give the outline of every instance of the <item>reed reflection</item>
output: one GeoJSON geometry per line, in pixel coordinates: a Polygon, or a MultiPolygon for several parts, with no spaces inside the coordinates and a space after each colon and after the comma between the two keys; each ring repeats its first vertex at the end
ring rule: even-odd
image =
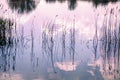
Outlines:
{"type": "Polygon", "coordinates": [[[13,32],[13,22],[10,20],[0,18],[0,70],[4,72],[8,71],[12,69],[13,70],[15,70],[16,58],[16,48],[17,47],[13,48],[15,45],[14,44],[12,30],[13,32]]]}
{"type": "Polygon", "coordinates": [[[98,50],[97,52],[98,46],[98,40],[99,42],[98,37],[98,27],[97,23],[98,19],[98,15],[96,15],[95,20],[95,34],[93,38],[93,43],[94,55],[96,57],[94,57],[96,61],[97,57],[97,54],[98,50]]]}
{"type": "Polygon", "coordinates": [[[62,69],[67,69],[67,68],[65,67],[69,66],[71,68],[68,68],[68,70],[74,70],[74,67],[76,70],[77,62],[73,61],[75,60],[75,34],[76,36],[75,31],[75,17],[70,28],[69,30],[69,27],[67,31],[67,27],[66,23],[64,24],[58,25],[54,25],[56,24],[55,21],[55,20],[49,22],[46,24],[45,22],[42,32],[42,52],[44,55],[48,55],[49,58],[51,58],[52,66],[54,70],[55,74],[56,73],[54,65],[57,66],[57,67],[62,65],[62,69]],[[60,27],[60,29],[56,29],[59,27],[60,27]]]}
{"type": "Polygon", "coordinates": [[[66,28],[66,24],[64,25],[62,25],[62,36],[61,40],[62,50],[62,60],[64,60],[66,56],[66,35],[67,37],[66,33],[67,35],[66,28]]]}
{"type": "Polygon", "coordinates": [[[11,44],[12,42],[12,28],[13,22],[9,20],[0,18],[0,46],[3,46],[7,44],[11,44]]]}
{"type": "Polygon", "coordinates": [[[52,22],[52,20],[45,25],[43,29],[42,36],[42,50],[43,54],[48,54],[50,57],[52,65],[52,67],[55,73],[56,73],[54,65],[54,58],[55,54],[54,56],[55,50],[54,52],[55,47],[54,43],[55,44],[54,36],[55,32],[55,25],[54,24],[57,17],[57,14],[52,22]]]}
{"type": "Polygon", "coordinates": [[[120,16],[118,14],[120,13],[117,7],[116,8],[112,8],[110,11],[106,11],[105,15],[104,16],[103,26],[101,32],[102,35],[100,36],[102,36],[101,39],[102,40],[101,45],[101,54],[103,61],[103,70],[104,76],[107,76],[105,77],[109,79],[111,78],[115,80],[118,80],[120,77],[119,78],[120,72],[120,58],[119,60],[120,56],[120,51],[119,53],[120,47],[120,36],[119,38],[120,32],[120,27],[119,18],[120,16]]]}
{"type": "Polygon", "coordinates": [[[74,60],[75,56],[74,58],[75,52],[75,19],[74,17],[73,24],[73,25],[70,30],[70,46],[69,44],[70,47],[69,52],[70,50],[70,54],[72,57],[72,64],[74,64],[74,60]]]}

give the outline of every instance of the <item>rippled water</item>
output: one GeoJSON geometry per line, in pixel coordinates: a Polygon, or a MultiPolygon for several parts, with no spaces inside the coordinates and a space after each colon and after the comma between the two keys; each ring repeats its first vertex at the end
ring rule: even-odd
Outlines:
{"type": "Polygon", "coordinates": [[[119,80],[120,78],[120,4],[119,0],[101,1],[96,2],[96,0],[88,0],[83,1],[77,0],[20,0],[2,0],[0,3],[0,80],[119,80]]]}

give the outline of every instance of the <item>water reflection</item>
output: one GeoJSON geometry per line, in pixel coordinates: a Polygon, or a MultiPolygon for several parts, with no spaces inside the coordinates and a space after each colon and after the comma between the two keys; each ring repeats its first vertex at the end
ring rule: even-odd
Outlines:
{"type": "Polygon", "coordinates": [[[10,80],[8,79],[15,80],[23,80],[22,75],[20,74],[14,74],[6,73],[2,73],[4,74],[0,74],[0,79],[3,80],[10,80]]]}
{"type": "Polygon", "coordinates": [[[7,44],[11,44],[12,42],[12,28],[13,22],[9,20],[1,18],[0,19],[0,46],[3,46],[7,44]]]}
{"type": "MultiPolygon", "coordinates": [[[[27,12],[28,13],[35,9],[37,6],[37,4],[41,1],[37,0],[8,0],[8,3],[11,9],[13,10],[17,10],[18,13],[23,13],[27,12]]],[[[109,3],[110,2],[116,2],[120,0],[84,0],[86,1],[90,1],[88,2],[92,1],[93,3],[96,7],[100,4],[105,5],[109,3]]],[[[74,10],[77,6],[77,1],[80,1],[78,0],[67,0],[69,9],[72,10],[74,10]]],[[[51,3],[52,2],[53,3],[57,2],[57,1],[61,3],[66,2],[66,0],[45,0],[46,2],[51,3]]]]}
{"type": "Polygon", "coordinates": [[[53,69],[56,74],[56,72],[54,66],[54,56],[55,52],[54,51],[55,47],[54,43],[55,44],[54,36],[55,32],[55,24],[54,24],[56,19],[58,15],[56,15],[54,20],[52,21],[51,19],[51,21],[47,23],[48,24],[44,26],[42,34],[42,48],[43,54],[48,54],[50,56],[53,69]]]}
{"type": "MultiPolygon", "coordinates": [[[[62,58],[61,59],[61,61],[64,62],[68,56],[68,54],[69,54],[71,61],[72,59],[72,63],[74,66],[74,61],[75,55],[74,57],[75,53],[75,21],[74,19],[70,29],[68,31],[66,28],[66,23],[61,25],[56,25],[55,23],[55,19],[52,21],[51,21],[44,25],[42,34],[42,53],[45,54],[50,55],[51,57],[51,61],[53,66],[54,65],[54,56],[58,55],[57,56],[59,57],[58,59],[62,58]],[[57,27],[61,27],[60,33],[58,32],[59,30],[58,31],[57,27]],[[62,51],[57,51],[58,49],[58,48],[62,51]]],[[[57,14],[56,17],[54,18],[57,18],[57,14]]],[[[55,59],[56,58],[58,57],[55,57],[55,59]]],[[[53,67],[54,69],[54,66],[53,67]]]]}
{"type": "Polygon", "coordinates": [[[105,5],[109,3],[110,2],[116,2],[120,0],[92,0],[93,3],[96,7],[100,4],[105,5]]]}
{"type": "Polygon", "coordinates": [[[17,10],[19,14],[20,13],[24,13],[27,12],[27,13],[35,9],[37,5],[39,2],[38,0],[8,0],[8,3],[11,9],[13,10],[17,10]]]}
{"type": "Polygon", "coordinates": [[[80,64],[78,62],[74,62],[74,65],[73,62],[58,62],[54,64],[56,65],[55,66],[59,68],[60,70],[67,71],[74,71],[78,68],[76,67],[80,64]]]}
{"type": "Polygon", "coordinates": [[[101,40],[102,40],[101,44],[101,48],[102,52],[101,53],[103,61],[103,72],[105,76],[103,76],[107,79],[110,79],[111,78],[115,80],[118,80],[120,73],[120,69],[119,71],[120,67],[119,65],[120,63],[120,51],[119,53],[120,45],[119,47],[120,43],[119,45],[120,41],[119,39],[120,27],[119,18],[118,14],[120,13],[118,7],[110,9],[109,13],[107,10],[104,16],[103,28],[101,32],[102,36],[101,40]]]}
{"type": "Polygon", "coordinates": [[[74,57],[75,53],[75,18],[73,21],[73,26],[71,26],[70,33],[70,46],[69,44],[70,48],[68,49],[71,51],[69,51],[72,58],[72,62],[74,65],[74,61],[75,55],[74,57]]]}
{"type": "MultiPolygon", "coordinates": [[[[119,34],[120,36],[119,9],[119,5],[118,7],[110,9],[111,10],[104,8],[106,9],[106,13],[104,15],[104,22],[103,20],[102,30],[99,23],[100,21],[98,16],[103,14],[102,12],[97,15],[95,13],[96,17],[92,20],[95,20],[95,23],[91,21],[93,17],[84,17],[89,14],[87,12],[85,15],[78,13],[75,12],[76,15],[70,15],[70,18],[64,22],[64,20],[65,19],[61,18],[61,15],[54,15],[54,11],[53,13],[54,19],[53,17],[49,20],[45,16],[45,23],[43,20],[42,16],[38,16],[38,14],[36,10],[34,14],[34,12],[30,14],[29,20],[21,22],[18,22],[24,17],[27,15],[23,15],[22,18],[20,17],[15,20],[17,24],[13,25],[13,24],[8,25],[6,22],[8,20],[1,19],[0,22],[0,42],[1,40],[0,49],[0,73],[4,76],[4,72],[8,72],[16,74],[16,77],[21,80],[40,80],[38,79],[47,80],[49,79],[54,80],[82,80],[80,79],[89,80],[103,80],[108,78],[108,80],[113,79],[111,80],[116,80],[119,78],[120,72],[119,68],[120,58],[119,60],[120,54],[119,56],[120,39],[119,34]],[[89,35],[91,37],[92,36],[89,32],[93,34],[93,36],[90,41],[89,39],[89,35]],[[91,28],[86,31],[87,26],[91,28]],[[17,75],[18,73],[23,74],[21,75],[17,75]],[[61,21],[62,22],[58,23],[60,19],[61,21]],[[38,17],[36,17],[32,15],[36,15],[38,17]],[[83,30],[84,34],[81,34],[83,30]],[[85,46],[89,46],[89,49],[85,46]],[[82,18],[83,16],[83,21],[82,23],[82,18]],[[87,34],[88,34],[88,36],[84,36],[87,34]],[[79,15],[82,16],[82,17],[79,17],[79,15]],[[92,28],[94,29],[92,30],[90,29],[92,28]],[[89,64],[94,63],[91,65],[89,64]],[[91,51],[94,50],[94,52],[91,51]],[[93,24],[92,26],[90,25],[93,24]]],[[[88,6],[89,3],[87,3],[87,8],[92,6],[88,6]]],[[[72,13],[69,10],[65,12],[67,13],[68,12],[72,13]]],[[[36,9],[41,9],[40,6],[36,9]]],[[[90,14],[89,16],[94,15],[95,14],[90,14]]],[[[82,7],[86,7],[84,4],[82,7]]],[[[0,79],[5,79],[1,77],[0,77],[0,79]]],[[[90,11],[94,10],[90,8],[91,9],[90,11]]],[[[42,10],[39,12],[42,13],[42,10]]],[[[51,16],[49,13],[47,14],[51,16]]],[[[89,9],[84,8],[87,10],[89,9]]],[[[63,0],[61,0],[62,3],[63,0]]],[[[8,23],[10,23],[9,20],[8,23]]],[[[10,78],[10,76],[7,77],[10,78]]],[[[14,80],[14,78],[11,79],[14,80]]],[[[56,10],[55,13],[56,14],[56,10]]]]}
{"type": "Polygon", "coordinates": [[[76,0],[70,0],[69,3],[69,9],[72,10],[76,8],[77,4],[76,0]]]}
{"type": "MultiPolygon", "coordinates": [[[[68,6],[70,10],[74,10],[76,8],[77,4],[77,0],[68,0],[68,6]]],[[[46,2],[56,2],[57,1],[61,3],[65,2],[67,0],[46,0],[46,2]]]]}
{"type": "MultiPolygon", "coordinates": [[[[54,2],[54,3],[58,1],[58,2],[62,3],[68,1],[68,6],[70,10],[74,10],[77,6],[77,1],[81,1],[79,0],[46,0],[46,2],[50,2],[48,3],[53,2],[54,2]]],[[[105,5],[109,3],[110,2],[116,2],[120,0],[85,0],[85,1],[89,1],[88,2],[92,1],[96,8],[99,4],[105,5]]],[[[83,1],[84,1],[84,0],[81,0],[83,1]]]]}
{"type": "Polygon", "coordinates": [[[1,17],[0,22],[0,71],[6,72],[7,71],[12,70],[10,69],[15,70],[15,66],[16,56],[16,47],[14,51],[13,46],[14,48],[13,36],[12,31],[13,33],[13,22],[11,20],[3,19],[1,17]]]}
{"type": "Polygon", "coordinates": [[[98,41],[98,24],[97,23],[98,19],[98,15],[96,15],[95,20],[95,34],[93,38],[93,42],[94,54],[95,58],[94,56],[95,60],[97,59],[97,55],[98,43],[99,39],[98,41]]]}

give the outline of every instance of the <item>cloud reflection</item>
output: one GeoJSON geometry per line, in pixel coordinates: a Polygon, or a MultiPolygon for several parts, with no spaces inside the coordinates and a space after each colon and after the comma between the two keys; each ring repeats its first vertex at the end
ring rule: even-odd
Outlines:
{"type": "Polygon", "coordinates": [[[25,80],[21,77],[23,76],[19,74],[13,74],[4,73],[0,74],[0,80],[25,80]]]}
{"type": "Polygon", "coordinates": [[[66,71],[75,71],[78,65],[78,62],[74,62],[74,65],[72,61],[68,61],[66,62],[56,62],[55,65],[57,67],[61,70],[66,71]]]}

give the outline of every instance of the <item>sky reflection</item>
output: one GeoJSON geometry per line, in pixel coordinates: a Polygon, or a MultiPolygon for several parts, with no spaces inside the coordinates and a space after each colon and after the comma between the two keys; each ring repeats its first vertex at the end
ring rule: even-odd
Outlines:
{"type": "Polygon", "coordinates": [[[61,4],[62,3],[57,2],[53,4],[46,4],[45,0],[41,0],[39,4],[29,12],[27,12],[19,13],[11,10],[5,1],[0,1],[4,6],[4,7],[0,9],[0,16],[4,19],[9,19],[14,22],[12,29],[4,30],[0,29],[0,33],[4,32],[3,35],[8,38],[9,34],[5,35],[4,33],[11,30],[12,37],[10,37],[13,42],[12,46],[3,45],[0,49],[0,71],[1,75],[0,79],[5,79],[9,77],[10,79],[15,80],[15,79],[22,80],[49,80],[47,79],[56,80],[82,80],[80,79],[89,80],[103,80],[109,78],[117,80],[119,78],[119,65],[120,61],[119,56],[119,46],[120,48],[119,41],[120,43],[119,35],[120,33],[119,24],[120,15],[119,17],[120,9],[120,5],[119,7],[120,2],[114,3],[109,3],[105,6],[94,7],[92,3],[84,1],[78,1],[76,9],[69,11],[67,1],[61,4]],[[11,76],[6,73],[9,72],[11,76]],[[4,75],[9,76],[5,78],[4,75]],[[4,11],[7,9],[6,13],[4,11]],[[117,76],[114,75],[118,74],[117,76]]]}
{"type": "Polygon", "coordinates": [[[20,74],[14,74],[4,73],[0,73],[0,79],[3,80],[24,80],[20,74]]]}

